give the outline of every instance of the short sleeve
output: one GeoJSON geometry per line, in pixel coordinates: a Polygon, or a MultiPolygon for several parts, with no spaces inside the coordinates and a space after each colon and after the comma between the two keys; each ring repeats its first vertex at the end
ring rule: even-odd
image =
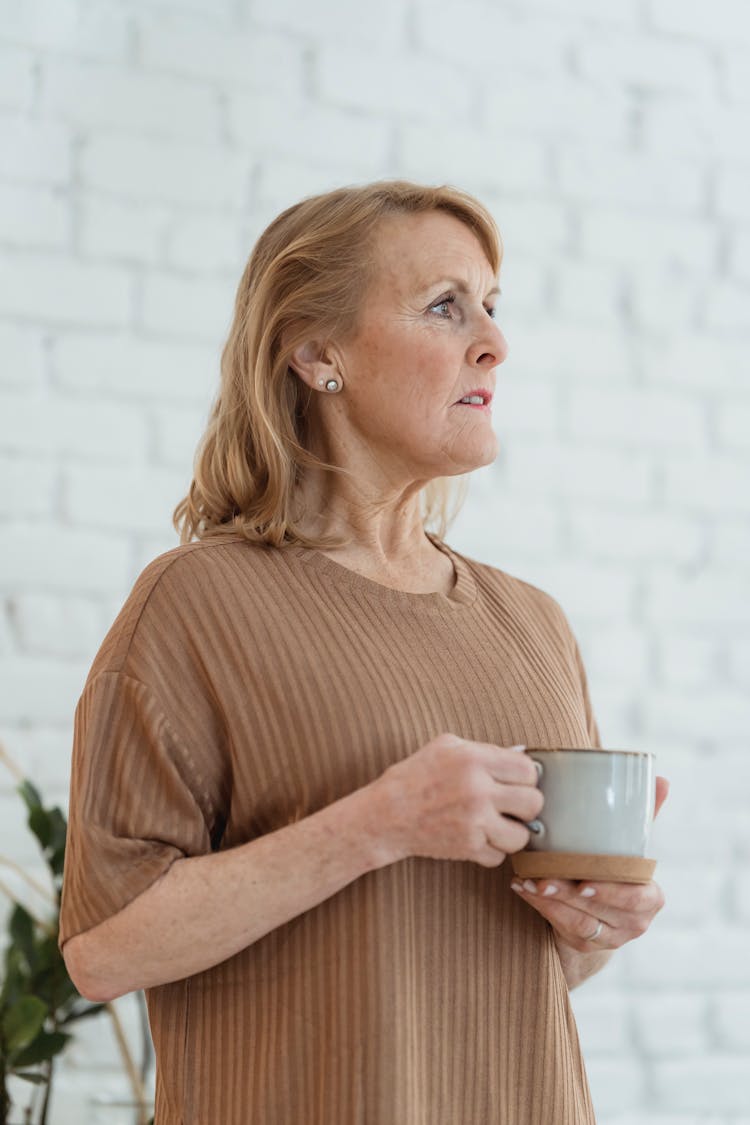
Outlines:
{"type": "Polygon", "coordinates": [[[185,745],[180,741],[149,686],[121,672],[101,672],[86,684],[75,711],[69,813],[60,920],[60,946],[74,935],[95,926],[123,908],[164,874],[176,859],[211,852],[212,824],[216,817],[206,785],[185,745]]]}

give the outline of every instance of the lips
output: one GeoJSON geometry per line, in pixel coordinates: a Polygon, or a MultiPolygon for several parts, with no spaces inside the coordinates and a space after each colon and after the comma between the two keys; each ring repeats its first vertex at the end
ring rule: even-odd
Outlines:
{"type": "Polygon", "coordinates": [[[477,388],[464,393],[458,401],[453,405],[461,404],[461,399],[468,397],[482,396],[483,400],[483,405],[487,406],[491,403],[493,395],[492,392],[485,388],[477,388]]]}

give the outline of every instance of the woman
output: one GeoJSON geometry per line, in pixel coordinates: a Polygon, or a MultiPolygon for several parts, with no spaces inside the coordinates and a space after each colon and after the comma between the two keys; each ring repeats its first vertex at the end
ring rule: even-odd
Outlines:
{"type": "Polygon", "coordinates": [[[495,318],[500,242],[491,216],[474,198],[452,188],[383,181],[308,198],[277,216],[255,246],[238,289],[233,325],[222,358],[222,380],[188,495],[174,512],[182,543],[145,567],[92,664],[76,713],[69,835],[60,941],[72,977],[85,996],[103,1001],[145,987],[157,1057],[157,1125],[488,1125],[581,1125],[594,1120],[568,992],[647,926],[663,903],[657,886],[513,882],[505,856],[525,846],[542,800],[524,745],[601,745],[578,646],[559,603],[538,588],[450,549],[445,542],[445,480],[493,462],[498,446],[488,405],[508,346],[495,318]],[[439,534],[424,528],[437,511],[439,534]]]}

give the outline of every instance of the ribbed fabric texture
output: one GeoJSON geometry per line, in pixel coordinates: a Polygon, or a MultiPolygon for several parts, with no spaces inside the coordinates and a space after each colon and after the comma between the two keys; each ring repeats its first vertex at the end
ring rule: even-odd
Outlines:
{"type": "MultiPolygon", "coordinates": [[[[152,884],[178,858],[233,847],[307,816],[368,782],[445,730],[481,742],[549,747],[601,745],[578,646],[562,608],[549,594],[511,575],[462,555],[430,536],[452,558],[457,580],[451,594],[413,594],[386,588],[314,551],[299,547],[267,548],[235,538],[186,544],[160,555],[143,570],[96,655],[75,713],[69,832],[61,918],[60,943],[112,915],[152,884]]],[[[549,925],[510,891],[510,863],[491,869],[472,862],[411,857],[367,874],[212,969],[146,992],[158,1066],[156,1125],[589,1125],[594,1119],[574,1018],[549,925]]]]}

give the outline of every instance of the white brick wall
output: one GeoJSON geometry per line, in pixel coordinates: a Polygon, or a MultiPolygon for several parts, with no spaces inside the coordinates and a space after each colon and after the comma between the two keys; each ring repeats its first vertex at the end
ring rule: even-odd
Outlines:
{"type": "MultiPolygon", "coordinates": [[[[511,350],[497,377],[498,460],[479,472],[450,538],[458,548],[539,584],[558,598],[577,629],[604,743],[653,749],[673,788],[652,839],[668,904],[651,930],[573,995],[600,1123],[604,1125],[748,1125],[750,1121],[750,814],[750,612],[747,605],[750,550],[750,16],[743,0],[688,5],[682,0],[494,0],[382,0],[377,5],[291,0],[0,0],[0,672],[0,738],[50,798],[65,801],[74,706],[93,655],[142,566],[176,541],[169,516],[189,483],[193,455],[213,393],[236,286],[255,236],[281,209],[310,191],[393,175],[457,184],[477,193],[495,213],[505,244],[500,317],[511,350]]],[[[127,1108],[104,1105],[128,1095],[113,1040],[91,1024],[62,1067],[50,1125],[131,1121],[127,1108]]],[[[37,865],[10,783],[0,780],[0,853],[37,865]]],[[[122,1018],[136,1039],[133,1005],[125,999],[122,1018]]]]}

